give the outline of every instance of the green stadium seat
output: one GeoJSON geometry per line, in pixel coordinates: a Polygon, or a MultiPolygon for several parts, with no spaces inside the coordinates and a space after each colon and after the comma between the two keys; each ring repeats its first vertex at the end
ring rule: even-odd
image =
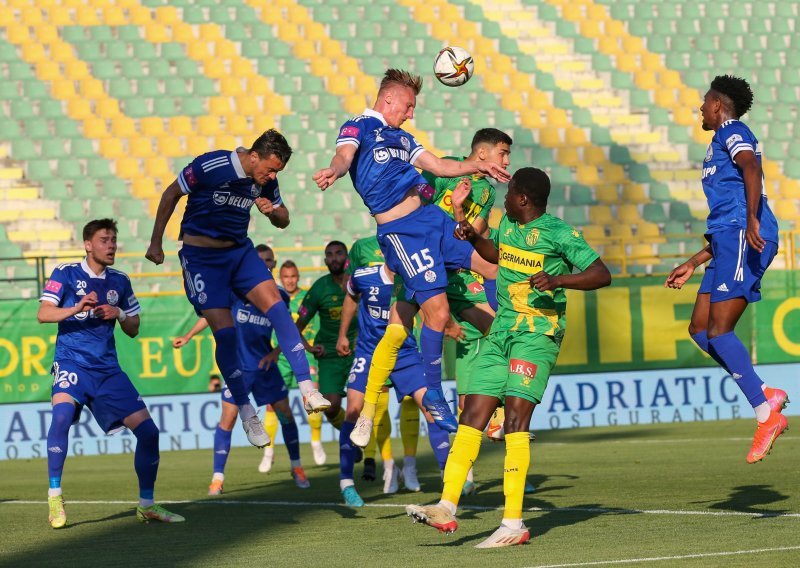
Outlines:
{"type": "Polygon", "coordinates": [[[80,136],[80,132],[77,123],[70,118],[59,118],[54,121],[55,130],[55,134],[64,138],[75,138],[80,136]]]}
{"type": "Polygon", "coordinates": [[[105,218],[111,218],[115,217],[115,209],[113,200],[99,199],[95,199],[89,201],[89,216],[94,219],[105,218]]]}
{"type": "Polygon", "coordinates": [[[117,36],[118,40],[128,43],[134,43],[142,40],[142,35],[139,27],[135,25],[125,25],[116,27],[117,36]]]}
{"type": "Polygon", "coordinates": [[[75,158],[82,158],[82,159],[95,157],[97,152],[95,152],[91,141],[87,139],[79,138],[71,141],[70,155],[75,158]]]}
{"type": "Polygon", "coordinates": [[[51,119],[60,118],[64,116],[64,113],[61,101],[50,98],[39,101],[39,116],[44,118],[51,119]]]}
{"type": "Polygon", "coordinates": [[[186,57],[185,50],[182,45],[177,43],[168,42],[161,44],[160,52],[160,58],[164,60],[171,61],[181,60],[186,57]]]}
{"type": "Polygon", "coordinates": [[[679,235],[687,233],[687,224],[682,221],[668,221],[664,226],[664,235],[670,236],[675,235],[679,235]]]}
{"type": "Polygon", "coordinates": [[[99,193],[96,184],[91,180],[86,179],[75,183],[72,188],[72,193],[75,198],[83,200],[91,200],[99,198],[99,193]]]}
{"type": "Polygon", "coordinates": [[[29,159],[26,163],[26,177],[38,181],[45,181],[52,177],[52,170],[49,161],[45,159],[29,159]]]}
{"type": "Polygon", "coordinates": [[[206,113],[202,100],[198,98],[185,98],[180,100],[180,114],[192,117],[197,117],[205,115],[206,113]]]}
{"type": "Polygon", "coordinates": [[[127,59],[120,61],[120,76],[130,79],[139,79],[146,76],[141,62],[135,59],[127,59]]]}
{"type": "Polygon", "coordinates": [[[35,74],[31,66],[25,62],[14,61],[7,64],[7,71],[9,79],[14,80],[23,80],[35,78],[35,74]]]}
{"type": "MultiPolygon", "coordinates": [[[[66,184],[63,180],[57,179],[45,179],[42,183],[44,196],[49,199],[59,200],[63,202],[69,200],[70,198],[69,192],[66,184]]],[[[49,165],[48,167],[48,174],[49,172],[49,165]]]]}
{"type": "Polygon", "coordinates": [[[97,25],[89,28],[89,32],[91,37],[94,41],[102,41],[106,42],[114,39],[112,29],[111,27],[103,25],[97,25]]]}
{"type": "Polygon", "coordinates": [[[10,116],[17,120],[24,120],[36,117],[36,113],[34,112],[34,108],[30,101],[20,98],[11,101],[10,108],[10,116]]]}
{"type": "MultiPolygon", "coordinates": [[[[42,140],[52,137],[47,119],[41,118],[30,118],[25,121],[24,125],[25,127],[24,132],[26,137],[35,140],[42,140]]],[[[3,131],[3,137],[5,134],[3,131]]]]}
{"type": "Polygon", "coordinates": [[[684,221],[689,222],[695,219],[694,218],[688,205],[688,204],[681,202],[677,201],[673,201],[670,205],[670,219],[680,221],[684,221]]]}
{"type": "MultiPolygon", "coordinates": [[[[102,182],[103,193],[105,196],[119,199],[124,198],[130,199],[131,196],[124,182],[121,179],[115,178],[104,179],[102,182]]],[[[183,162],[185,165],[186,161],[183,162]]]]}
{"type": "Polygon", "coordinates": [[[42,156],[48,159],[61,159],[65,158],[69,155],[63,140],[59,138],[50,138],[42,142],[41,151],[42,156]]]}
{"type": "Polygon", "coordinates": [[[21,136],[21,131],[18,121],[0,115],[0,132],[2,132],[3,139],[7,141],[13,141],[21,136]]]}
{"type": "Polygon", "coordinates": [[[209,21],[218,24],[226,24],[234,22],[234,16],[230,13],[230,9],[225,5],[218,5],[216,6],[212,6],[209,10],[209,21]]]}
{"type": "Polygon", "coordinates": [[[111,170],[108,160],[101,158],[87,159],[87,177],[94,179],[101,179],[113,177],[114,175],[111,170]]]}
{"type": "Polygon", "coordinates": [[[110,80],[108,86],[108,91],[110,96],[119,99],[126,99],[134,96],[130,81],[126,78],[116,78],[110,80]]]}
{"type": "Polygon", "coordinates": [[[69,43],[79,43],[84,42],[88,39],[85,32],[87,28],[80,26],[63,26],[60,31],[62,38],[69,43]]]}
{"type": "Polygon", "coordinates": [[[83,222],[85,223],[87,218],[82,201],[78,200],[67,200],[61,202],[59,206],[59,219],[70,222],[76,223],[83,222]]]}
{"type": "Polygon", "coordinates": [[[19,138],[12,141],[11,148],[11,157],[16,160],[24,161],[33,159],[38,157],[39,153],[31,140],[19,138]]]}
{"type": "Polygon", "coordinates": [[[660,203],[648,203],[643,206],[642,216],[645,220],[652,223],[662,224],[666,223],[669,219],[660,203]]]}
{"type": "Polygon", "coordinates": [[[137,80],[137,91],[136,93],[137,97],[159,97],[161,94],[158,81],[152,78],[142,78],[137,80]]]}
{"type": "Polygon", "coordinates": [[[571,225],[580,227],[589,223],[586,208],[585,206],[563,206],[563,220],[571,225]]]}
{"type": "Polygon", "coordinates": [[[197,97],[210,97],[218,95],[217,89],[213,82],[210,78],[198,75],[192,78],[192,86],[191,93],[197,97]]]}
{"type": "Polygon", "coordinates": [[[672,198],[669,188],[666,184],[655,182],[649,184],[648,193],[649,198],[654,201],[670,201],[672,198]]]}
{"type": "Polygon", "coordinates": [[[151,115],[150,111],[145,100],[134,98],[124,100],[122,105],[124,114],[132,118],[143,118],[151,115]]]}
{"type": "Polygon", "coordinates": [[[153,59],[148,62],[148,76],[152,78],[165,79],[173,77],[170,65],[168,61],[161,59],[153,59]]]}
{"type": "Polygon", "coordinates": [[[75,160],[66,158],[67,159],[59,159],[56,172],[59,177],[68,180],[78,180],[83,178],[84,176],[81,170],[80,164],[75,160]]]}
{"type": "Polygon", "coordinates": [[[153,115],[163,117],[170,117],[178,114],[175,99],[167,97],[161,97],[159,98],[155,98],[153,102],[153,115]]]}

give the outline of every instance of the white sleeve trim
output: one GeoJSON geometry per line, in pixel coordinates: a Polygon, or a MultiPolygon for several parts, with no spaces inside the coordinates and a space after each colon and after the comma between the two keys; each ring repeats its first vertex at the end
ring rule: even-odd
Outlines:
{"type": "Polygon", "coordinates": [[[345,145],[354,145],[357,149],[360,145],[359,141],[355,138],[340,138],[339,140],[338,138],[336,145],[337,147],[345,145]]]}
{"type": "Polygon", "coordinates": [[[351,279],[348,279],[346,286],[347,293],[353,296],[356,296],[357,294],[353,289],[351,283],[351,279]]]}
{"type": "Polygon", "coordinates": [[[181,171],[177,177],[178,182],[181,189],[182,193],[187,194],[187,195],[191,193],[191,191],[186,182],[184,178],[183,172],[181,171]]]}
{"type": "Polygon", "coordinates": [[[753,146],[747,143],[739,143],[729,150],[732,159],[740,152],[743,151],[750,151],[755,153],[753,146]]]}
{"type": "Polygon", "coordinates": [[[390,279],[388,275],[387,275],[385,271],[386,270],[386,266],[384,263],[380,268],[379,272],[383,283],[387,285],[392,284],[394,283],[393,279],[390,279]]]}
{"type": "Polygon", "coordinates": [[[60,299],[57,297],[52,295],[46,294],[42,294],[42,295],[39,300],[41,302],[45,301],[53,304],[57,306],[60,304],[60,299]]]}
{"type": "Polygon", "coordinates": [[[418,147],[413,150],[410,156],[409,162],[412,166],[413,165],[421,154],[426,151],[424,147],[420,145],[418,147]]]}
{"type": "Polygon", "coordinates": [[[125,312],[127,316],[133,316],[138,315],[142,311],[140,306],[137,305],[124,311],[125,312]]]}

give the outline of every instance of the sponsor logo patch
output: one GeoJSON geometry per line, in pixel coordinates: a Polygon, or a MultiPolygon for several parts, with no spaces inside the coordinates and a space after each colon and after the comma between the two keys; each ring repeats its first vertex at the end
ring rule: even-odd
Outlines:
{"type": "Polygon", "coordinates": [[[435,272],[431,270],[427,270],[424,275],[425,280],[429,283],[433,283],[437,280],[437,276],[435,272]]]}
{"type": "Polygon", "coordinates": [[[44,289],[46,291],[57,293],[62,289],[62,285],[60,282],[50,279],[47,283],[44,289]]]}
{"type": "Polygon", "coordinates": [[[113,290],[108,290],[106,297],[107,301],[110,305],[115,306],[118,304],[119,300],[119,295],[117,291],[112,289],[113,290]]]}
{"type": "Polygon", "coordinates": [[[360,131],[356,126],[349,125],[342,128],[340,132],[340,137],[358,137],[360,131]]]}
{"type": "Polygon", "coordinates": [[[521,359],[516,359],[512,358],[509,362],[509,372],[515,374],[521,375],[528,378],[534,378],[537,370],[537,365],[521,359]]]}
{"type": "Polygon", "coordinates": [[[527,251],[501,243],[499,251],[499,266],[507,268],[515,271],[533,275],[542,270],[544,257],[542,254],[527,251]]]}
{"type": "Polygon", "coordinates": [[[213,195],[213,201],[216,205],[221,206],[225,204],[227,200],[230,195],[230,192],[215,191],[213,195]]]}
{"type": "Polygon", "coordinates": [[[183,171],[183,175],[186,182],[189,187],[193,186],[197,184],[197,179],[195,175],[191,166],[187,166],[183,171]]]}

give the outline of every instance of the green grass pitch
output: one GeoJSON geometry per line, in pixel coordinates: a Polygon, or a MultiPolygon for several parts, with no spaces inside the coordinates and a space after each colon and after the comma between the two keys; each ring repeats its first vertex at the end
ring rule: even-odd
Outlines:
{"type": "MultiPolygon", "coordinates": [[[[530,479],[539,489],[526,498],[524,518],[534,537],[529,545],[496,550],[477,550],[473,547],[496,528],[501,518],[503,445],[485,441],[475,469],[479,492],[462,500],[457,533],[446,537],[423,525],[412,525],[402,505],[436,501],[441,480],[426,440],[420,439],[419,475],[424,492],[383,495],[381,482],[356,482],[368,505],[359,511],[339,505],[337,447],[326,443],[330,463],[314,467],[307,443],[302,454],[312,489],[299,490],[288,475],[288,459],[282,446],[276,448],[276,465],[268,475],[256,472],[260,450],[234,447],[226,473],[225,494],[218,498],[206,497],[212,459],[211,451],[162,452],[156,499],[187,518],[187,523],[172,525],[140,525],[132,513],[137,492],[132,456],[69,457],[65,468],[64,487],[68,518],[67,528],[55,531],[47,523],[45,460],[0,461],[0,565],[5,566],[314,566],[603,566],[607,565],[793,567],[800,565],[800,439],[787,431],[764,462],[749,466],[744,460],[753,430],[753,422],[743,420],[540,432],[532,448],[530,479]]],[[[392,441],[398,456],[400,440],[392,441]]]]}

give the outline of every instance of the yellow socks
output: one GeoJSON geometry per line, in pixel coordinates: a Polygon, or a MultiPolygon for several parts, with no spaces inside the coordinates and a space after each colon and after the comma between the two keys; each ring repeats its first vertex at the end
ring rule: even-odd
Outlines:
{"type": "Polygon", "coordinates": [[[525,432],[506,433],[505,439],[506,445],[506,455],[504,463],[504,488],[505,502],[504,519],[521,519],[524,493],[526,478],[530,462],[530,432],[525,432]]]}
{"type": "Polygon", "coordinates": [[[341,425],[345,418],[345,410],[342,408],[340,408],[337,414],[332,418],[328,418],[329,423],[338,430],[340,429],[341,425]]]}
{"type": "Polygon", "coordinates": [[[419,437],[419,422],[420,412],[416,402],[412,397],[406,397],[401,401],[400,422],[400,430],[404,451],[404,456],[416,456],[419,437]]]}
{"type": "Polygon", "coordinates": [[[378,398],[391,373],[394,368],[399,350],[408,335],[404,326],[400,324],[389,324],[382,338],[375,349],[369,371],[365,393],[364,404],[361,415],[374,420],[378,398]]]}
{"type": "Polygon", "coordinates": [[[264,427],[270,439],[270,447],[274,446],[274,441],[277,434],[279,423],[277,416],[275,412],[271,410],[267,410],[264,417],[264,427]]]}
{"type": "Polygon", "coordinates": [[[311,442],[320,442],[321,440],[322,417],[322,413],[315,413],[308,416],[308,421],[311,431],[311,442]]]}
{"type": "Polygon", "coordinates": [[[461,424],[459,426],[448,457],[444,473],[444,486],[441,500],[457,505],[461,496],[462,489],[467,477],[467,475],[478,455],[483,434],[480,430],[461,424]]]}
{"type": "Polygon", "coordinates": [[[375,421],[373,427],[373,434],[372,438],[376,441],[381,454],[383,461],[392,460],[391,439],[391,417],[389,411],[390,391],[382,391],[379,395],[376,408],[375,421]]]}

